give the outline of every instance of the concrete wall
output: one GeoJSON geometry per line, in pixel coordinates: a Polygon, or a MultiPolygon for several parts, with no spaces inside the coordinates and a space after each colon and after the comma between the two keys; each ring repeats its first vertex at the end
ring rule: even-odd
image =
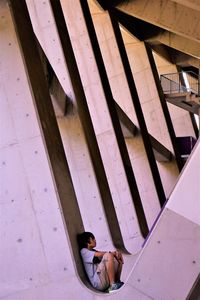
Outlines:
{"type": "MultiPolygon", "coordinates": [[[[102,54],[112,91],[113,96],[115,100],[135,125],[139,128],[138,122],[128,86],[116,41],[108,13],[101,11],[91,0],[90,6],[97,35],[102,54]]],[[[149,227],[151,227],[156,217],[160,210],[160,207],[154,185],[151,172],[146,155],[141,135],[136,137],[128,138],[127,137],[126,142],[137,183],[149,227]]]]}
{"type": "MultiPolygon", "coordinates": [[[[130,265],[136,258],[132,255],[125,257],[127,263],[122,277],[126,283],[124,287],[114,295],[110,295],[94,292],[83,284],[78,275],[63,217],[57,190],[40,126],[40,121],[37,114],[16,36],[13,23],[7,1],[0,1],[0,99],[1,106],[0,115],[0,173],[1,229],[0,254],[1,269],[0,278],[0,297],[4,300],[29,300],[100,299],[108,296],[114,299],[177,299],[185,299],[199,271],[199,247],[198,196],[199,192],[198,165],[200,149],[198,144],[180,179],[165,209],[132,270],[130,265]],[[172,269],[183,270],[172,273],[172,269]],[[189,198],[195,192],[195,197],[189,198]]],[[[74,104],[74,114],[58,117],[58,122],[63,141],[73,183],[85,228],[94,232],[98,241],[98,248],[113,248],[92,165],[81,123],[76,110],[76,103],[48,1],[42,2],[29,0],[27,2],[36,34],[64,89],[74,104]]],[[[135,254],[141,248],[143,240],[141,236],[131,197],[105,100],[82,14],[79,1],[61,1],[64,10],[89,107],[116,209],[126,248],[135,254]]],[[[140,189],[146,199],[151,195],[151,204],[146,203],[146,213],[151,225],[158,211],[157,199],[153,199],[154,189],[151,181],[142,182],[147,173],[150,179],[149,171],[140,136],[132,140],[127,140],[128,149],[140,189]]]]}
{"type": "Polygon", "coordinates": [[[33,292],[38,288],[41,300],[43,296],[43,287],[47,285],[51,286],[56,281],[61,281],[72,275],[73,269],[73,263],[61,215],[60,207],[49,164],[32,98],[23,63],[10,14],[6,1],[1,1],[0,6],[1,23],[0,38],[0,83],[1,120],[0,133],[0,156],[1,164],[0,171],[1,233],[0,260],[1,264],[0,287],[0,296],[3,300],[7,298],[14,299],[22,298],[37,299],[33,292]],[[29,296],[24,296],[28,290],[29,296]]]}
{"type": "MultiPolygon", "coordinates": [[[[71,11],[69,2],[62,3],[66,19],[67,24],[72,22],[73,26],[69,27],[69,32],[71,38],[86,96],[88,101],[88,105],[96,134],[106,173],[109,183],[120,225],[127,248],[130,252],[138,251],[141,245],[142,238],[138,232],[139,230],[137,221],[126,177],[124,171],[115,136],[113,131],[111,122],[97,70],[83,19],[80,17],[77,24],[78,13],[81,14],[81,9],[79,4],[77,10],[71,11]],[[125,208],[128,208],[129,216],[121,213],[125,208]],[[132,228],[135,228],[135,233],[132,233],[132,228]],[[130,241],[134,238],[134,244],[130,241]],[[101,116],[104,111],[104,117],[101,116]],[[112,154],[114,149],[115,155],[112,154]],[[76,16],[72,15],[76,12],[76,16]],[[83,61],[85,64],[83,67],[83,61]]],[[[67,94],[72,100],[74,105],[76,105],[71,88],[66,75],[67,72],[62,51],[56,52],[59,46],[58,35],[53,27],[53,20],[51,20],[47,1],[44,6],[44,9],[39,9],[41,4],[28,1],[28,6],[35,31],[42,46],[47,56],[53,67],[60,82],[67,94]],[[53,29],[55,42],[51,45],[51,51],[46,50],[52,39],[48,32],[53,29]],[[67,82],[63,82],[63,75],[67,82]]],[[[81,207],[93,199],[97,202],[99,197],[98,193],[88,188],[88,194],[81,192],[86,185],[85,178],[85,174],[81,174],[77,169],[71,167],[72,178],[79,177],[78,181],[76,180],[74,184],[76,192],[81,207]]],[[[70,167],[75,161],[77,166],[80,165],[80,156],[84,146],[80,148],[75,152],[73,149],[72,141],[67,141],[67,135],[73,136],[73,133],[64,132],[64,125],[72,121],[72,116],[68,120],[62,121],[61,134],[64,138],[64,144],[67,148],[71,142],[71,150],[67,149],[74,155],[68,157],[70,167]]],[[[87,163],[85,167],[85,172],[90,173],[90,179],[88,179],[87,186],[95,186],[95,182],[91,183],[94,177],[91,175],[92,171],[87,163]]],[[[95,225],[97,218],[101,223],[105,225],[101,204],[99,204],[99,217],[92,218],[95,225]]],[[[86,212],[83,216],[87,228],[92,230],[94,226],[91,221],[88,228],[88,217],[86,212]]],[[[101,237],[103,244],[107,243],[107,239],[101,237]]],[[[73,131],[78,125],[78,121],[73,125],[73,131]]],[[[85,159],[88,154],[84,154],[83,159],[85,159]]],[[[97,208],[95,203],[94,210],[97,208]]],[[[105,229],[103,225],[102,230],[105,229]]]]}
{"type": "MultiPolygon", "coordinates": [[[[146,52],[145,45],[129,33],[122,29],[122,34],[127,53],[132,71],[148,131],[155,138],[173,152],[169,134],[165,121],[157,91],[150,65],[146,52]]],[[[93,18],[94,24],[104,61],[113,95],[114,98],[127,115],[132,121],[139,128],[138,122],[134,107],[134,99],[132,100],[125,75],[118,48],[108,13],[101,10],[95,5],[93,1],[90,1],[90,8],[93,18]]],[[[142,200],[144,209],[146,214],[149,226],[152,225],[160,209],[154,183],[142,140],[139,136],[126,139],[126,141],[133,168],[142,200]]],[[[173,161],[169,163],[158,163],[158,167],[160,172],[164,189],[167,197],[168,197],[175,184],[178,173],[176,163],[173,161]]]]}
{"type": "Polygon", "coordinates": [[[95,61],[94,56],[83,17],[81,8],[79,3],[74,1],[73,2],[69,1],[67,3],[63,0],[62,5],[67,25],[68,25],[69,31],[82,82],[87,100],[87,102],[94,128],[98,144],[104,165],[106,174],[110,188],[117,215],[127,249],[132,252],[140,249],[141,237],[138,233],[138,229],[137,218],[134,209],[131,195],[124,169],[116,138],[108,109],[97,66],[95,61]],[[71,8],[73,4],[74,9],[72,11],[71,8]],[[131,240],[135,240],[132,245],[131,240]],[[132,230],[134,227],[134,234],[132,230]]]}

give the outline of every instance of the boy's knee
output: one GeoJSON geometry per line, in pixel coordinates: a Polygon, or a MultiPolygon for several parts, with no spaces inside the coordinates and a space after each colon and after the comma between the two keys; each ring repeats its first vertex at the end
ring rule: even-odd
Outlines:
{"type": "Polygon", "coordinates": [[[114,259],[114,254],[111,252],[106,252],[103,256],[103,258],[108,260],[113,259],[114,259]]]}

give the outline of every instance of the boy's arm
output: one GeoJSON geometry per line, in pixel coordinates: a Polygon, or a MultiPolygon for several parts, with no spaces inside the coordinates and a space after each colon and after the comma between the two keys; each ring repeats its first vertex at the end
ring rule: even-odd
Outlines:
{"type": "Polygon", "coordinates": [[[96,249],[94,256],[100,258],[104,257],[102,256],[107,252],[103,251],[97,251],[96,249]]]}
{"type": "MultiPolygon", "coordinates": [[[[108,251],[111,253],[112,253],[118,262],[123,264],[124,263],[122,254],[120,253],[122,252],[116,251],[108,251]]],[[[105,251],[97,251],[96,249],[94,256],[94,257],[101,258],[102,258],[104,254],[108,252],[107,250],[107,252],[105,251]]]]}
{"type": "Polygon", "coordinates": [[[116,251],[112,252],[114,254],[114,256],[118,262],[119,263],[124,264],[124,262],[122,254],[120,251],[116,251]]]}

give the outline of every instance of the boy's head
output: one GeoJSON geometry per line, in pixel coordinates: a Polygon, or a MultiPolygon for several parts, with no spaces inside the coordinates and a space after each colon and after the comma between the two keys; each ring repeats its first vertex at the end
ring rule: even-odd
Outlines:
{"type": "Polygon", "coordinates": [[[94,235],[90,232],[84,232],[82,233],[77,235],[77,238],[80,250],[83,248],[93,249],[96,245],[96,243],[94,235]]]}

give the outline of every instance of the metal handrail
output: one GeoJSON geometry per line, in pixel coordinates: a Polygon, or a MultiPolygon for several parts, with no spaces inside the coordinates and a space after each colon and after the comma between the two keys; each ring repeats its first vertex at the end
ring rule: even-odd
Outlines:
{"type": "Polygon", "coordinates": [[[187,71],[189,72],[180,72],[174,73],[162,74],[160,77],[161,85],[164,93],[183,93],[190,92],[195,94],[199,96],[200,94],[200,82],[199,75],[198,75],[191,71],[187,71]],[[184,75],[182,74],[185,74],[187,82],[185,82],[184,75]]]}

